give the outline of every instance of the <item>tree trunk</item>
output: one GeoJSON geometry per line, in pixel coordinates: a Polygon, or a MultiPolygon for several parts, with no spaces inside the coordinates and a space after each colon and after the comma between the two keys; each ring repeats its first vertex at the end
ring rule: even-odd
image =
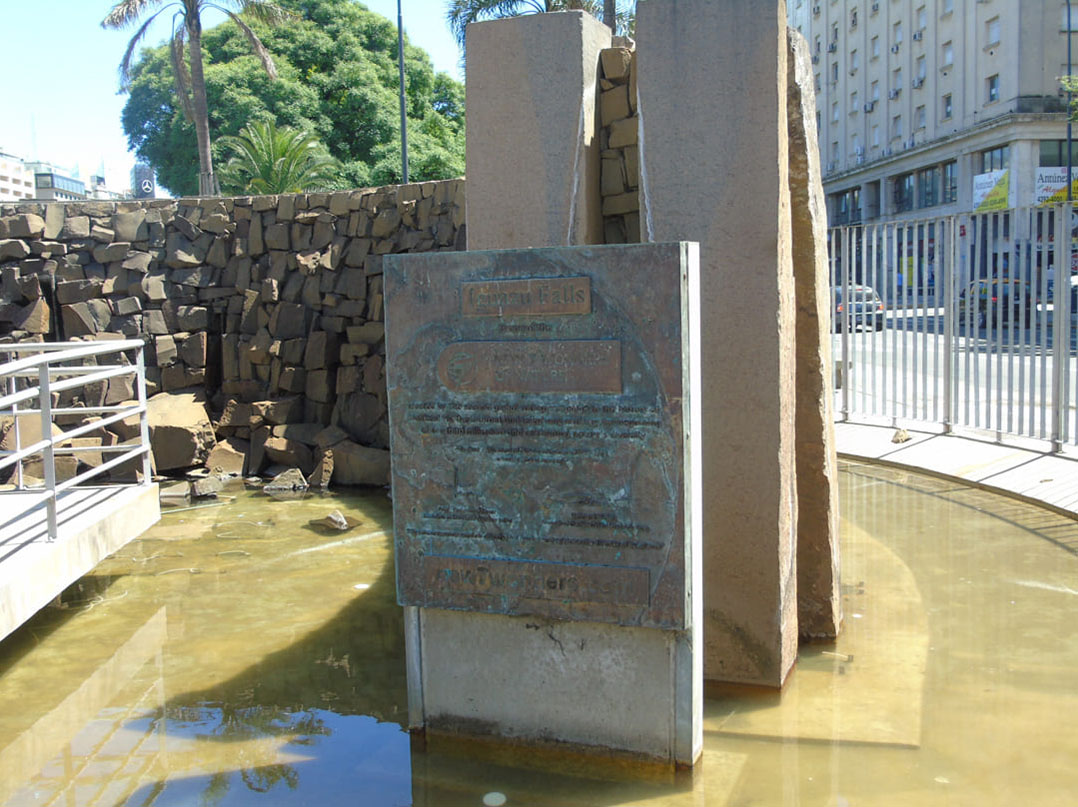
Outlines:
{"type": "Polygon", "coordinates": [[[617,28],[616,17],[616,0],[604,0],[603,20],[604,24],[610,28],[612,32],[616,33],[617,28]]]}
{"type": "Polygon", "coordinates": [[[219,192],[213,170],[209,131],[208,110],[201,50],[201,23],[198,15],[188,12],[185,24],[188,34],[188,45],[190,58],[191,87],[193,99],[193,110],[198,148],[200,172],[199,177],[199,196],[216,196],[219,192]]]}

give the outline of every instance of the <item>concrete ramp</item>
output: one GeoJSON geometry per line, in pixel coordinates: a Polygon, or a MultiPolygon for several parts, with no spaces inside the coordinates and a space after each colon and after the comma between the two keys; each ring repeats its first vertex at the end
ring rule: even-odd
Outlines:
{"type": "Polygon", "coordinates": [[[93,569],[100,561],[121,548],[160,519],[158,485],[142,485],[72,488],[57,495],[58,538],[50,543],[44,502],[46,493],[33,491],[12,491],[0,493],[0,640],[6,637],[62,592],[68,586],[93,569]]]}

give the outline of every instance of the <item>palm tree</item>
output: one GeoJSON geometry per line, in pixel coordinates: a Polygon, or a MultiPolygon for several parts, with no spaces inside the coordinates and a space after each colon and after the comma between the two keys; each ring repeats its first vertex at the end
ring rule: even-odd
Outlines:
{"type": "Polygon", "coordinates": [[[214,175],[210,147],[209,116],[203,68],[201,45],[202,30],[201,15],[204,10],[211,8],[225,13],[242,31],[271,79],[276,77],[276,70],[271,56],[257,35],[238,14],[245,13],[252,19],[271,25],[278,24],[292,15],[270,0],[170,0],[118,0],[101,24],[105,28],[121,29],[134,25],[146,11],[157,8],[141,25],[130,40],[119,68],[122,90],[130,87],[132,62],[136,48],[156,18],[168,9],[174,8],[170,52],[176,89],[185,118],[195,127],[200,164],[199,193],[206,196],[219,194],[219,186],[214,175]]]}
{"type": "MultiPolygon", "coordinates": [[[[611,25],[608,6],[617,6],[616,0],[605,0],[449,0],[447,14],[448,25],[463,53],[465,46],[465,29],[468,24],[479,21],[537,13],[571,10],[583,10],[600,19],[619,32],[631,32],[633,13],[628,11],[616,15],[616,25],[611,25]]],[[[634,1],[629,6],[635,7],[634,1]]]]}
{"type": "Polygon", "coordinates": [[[338,163],[327,155],[315,137],[305,132],[286,127],[277,128],[274,123],[255,122],[249,124],[235,136],[223,137],[219,142],[234,153],[220,172],[222,182],[230,192],[250,194],[268,194],[291,193],[329,187],[340,179],[338,163]]]}

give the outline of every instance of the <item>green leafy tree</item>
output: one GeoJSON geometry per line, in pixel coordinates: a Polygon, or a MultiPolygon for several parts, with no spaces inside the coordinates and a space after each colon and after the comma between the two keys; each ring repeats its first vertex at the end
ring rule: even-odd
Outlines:
{"type": "Polygon", "coordinates": [[[209,112],[202,49],[202,12],[211,8],[225,13],[238,28],[261,63],[262,68],[271,79],[276,77],[276,69],[272,57],[257,34],[237,12],[245,13],[252,19],[268,25],[276,25],[286,18],[286,12],[271,0],[220,0],[214,3],[207,0],[119,0],[101,23],[102,27],[119,29],[135,25],[144,14],[156,8],[142,23],[131,38],[120,66],[121,84],[125,89],[130,87],[132,76],[132,59],[136,49],[157,17],[167,9],[175,8],[169,54],[175,91],[185,118],[195,129],[199,163],[199,194],[212,195],[219,192],[213,170],[209,123],[209,112]]]}
{"type": "Polygon", "coordinates": [[[447,11],[447,22],[463,53],[464,52],[467,25],[474,22],[529,14],[571,10],[583,10],[600,19],[617,32],[631,35],[635,21],[635,0],[619,9],[616,0],[449,0],[447,11]]]}
{"type": "MultiPolygon", "coordinates": [[[[276,81],[267,78],[241,32],[226,23],[206,30],[202,39],[213,159],[225,157],[219,137],[235,135],[251,121],[264,121],[310,133],[340,164],[340,182],[352,188],[382,184],[382,178],[399,176],[400,166],[393,167],[387,149],[399,139],[397,40],[395,24],[352,0],[277,0],[293,16],[289,25],[257,29],[261,40],[273,55],[278,74],[276,81]]],[[[195,133],[174,101],[167,47],[144,50],[132,70],[129,99],[123,110],[123,124],[131,149],[156,169],[159,183],[177,195],[197,192],[189,166],[197,161],[195,133]]],[[[427,54],[405,42],[405,61],[411,180],[420,181],[461,176],[464,172],[464,94],[462,85],[445,74],[435,74],[427,54]]]]}
{"type": "Polygon", "coordinates": [[[340,183],[340,168],[311,134],[288,127],[278,128],[273,122],[251,122],[235,136],[226,136],[220,139],[221,147],[232,150],[232,156],[220,172],[222,188],[227,192],[239,194],[270,194],[289,193],[328,188],[340,183]]]}

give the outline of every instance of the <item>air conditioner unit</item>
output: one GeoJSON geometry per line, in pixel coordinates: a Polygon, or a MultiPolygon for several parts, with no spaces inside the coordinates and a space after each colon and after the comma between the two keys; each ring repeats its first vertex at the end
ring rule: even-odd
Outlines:
{"type": "Polygon", "coordinates": [[[924,35],[923,31],[917,31],[913,33],[913,41],[921,41],[924,35]]]}
{"type": "Polygon", "coordinates": [[[827,53],[833,53],[837,51],[837,42],[830,42],[827,48],[827,53]]]}
{"type": "Polygon", "coordinates": [[[864,105],[864,111],[867,113],[871,113],[874,109],[875,105],[875,101],[870,101],[864,105]]]}
{"type": "Polygon", "coordinates": [[[900,47],[897,43],[890,48],[891,53],[896,54],[900,51],[900,47]]]}
{"type": "Polygon", "coordinates": [[[922,87],[924,83],[924,78],[916,78],[911,83],[913,88],[918,89],[922,87]]]}
{"type": "Polygon", "coordinates": [[[814,5],[816,6],[813,6],[812,12],[814,16],[818,16],[820,13],[820,6],[818,5],[814,5]]]}
{"type": "Polygon", "coordinates": [[[878,13],[879,9],[879,4],[880,3],[876,2],[871,5],[871,11],[873,14],[878,13]]]}
{"type": "Polygon", "coordinates": [[[896,99],[899,97],[901,90],[899,89],[894,89],[889,92],[888,97],[892,100],[896,99]]]}

